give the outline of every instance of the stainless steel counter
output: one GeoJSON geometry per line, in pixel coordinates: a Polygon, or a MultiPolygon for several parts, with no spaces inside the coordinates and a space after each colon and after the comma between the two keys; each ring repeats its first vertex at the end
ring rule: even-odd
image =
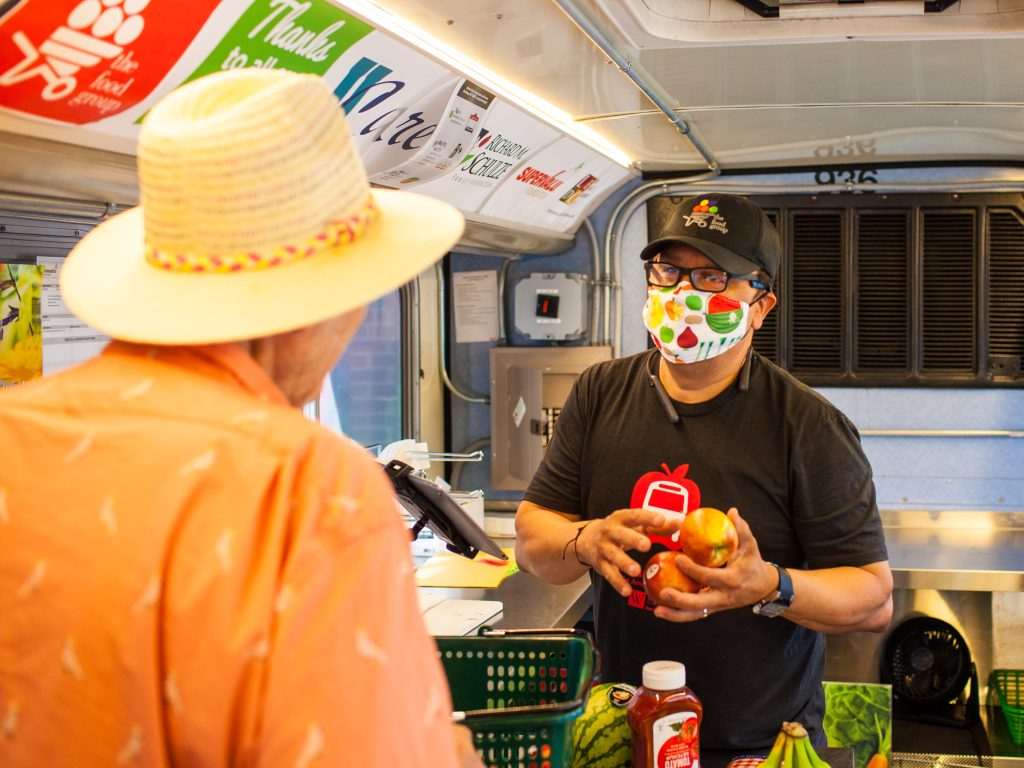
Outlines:
{"type": "MultiPolygon", "coordinates": [[[[498,619],[486,623],[491,626],[508,629],[517,628],[572,628],[590,607],[591,603],[589,575],[585,575],[571,584],[561,585],[549,584],[524,571],[518,571],[507,578],[496,588],[444,588],[436,587],[424,588],[431,593],[448,598],[470,600],[495,600],[503,603],[503,611],[498,619]]],[[[514,547],[514,538],[494,536],[493,540],[503,548],[514,547]]]]}
{"type": "MultiPolygon", "coordinates": [[[[946,511],[886,510],[882,515],[896,589],[970,592],[1024,591],[1024,514],[965,511],[946,511]]],[[[568,585],[550,585],[525,572],[516,572],[496,588],[451,588],[430,590],[454,598],[502,601],[504,608],[501,617],[493,625],[506,628],[572,627],[591,606],[590,582],[587,575],[568,585]]],[[[513,539],[495,539],[503,547],[513,546],[513,539]]]]}
{"type": "Polygon", "coordinates": [[[590,584],[588,575],[568,585],[556,585],[548,584],[527,573],[520,571],[508,577],[496,588],[430,588],[430,592],[450,598],[477,600],[495,600],[503,602],[503,610],[499,619],[487,623],[498,628],[572,628],[591,605],[590,584]]]}
{"type": "Polygon", "coordinates": [[[1024,590],[1024,513],[1013,513],[978,511],[940,511],[886,510],[881,514],[896,588],[994,592],[1024,590]]]}

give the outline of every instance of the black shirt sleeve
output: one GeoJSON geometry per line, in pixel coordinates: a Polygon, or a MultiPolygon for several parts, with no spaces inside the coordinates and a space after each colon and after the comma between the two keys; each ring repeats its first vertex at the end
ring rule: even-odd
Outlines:
{"type": "Polygon", "coordinates": [[[796,533],[811,569],[845,566],[861,566],[888,559],[870,464],[864,455],[857,430],[841,412],[830,408],[802,426],[803,435],[791,457],[790,481],[793,521],[796,533]]]}

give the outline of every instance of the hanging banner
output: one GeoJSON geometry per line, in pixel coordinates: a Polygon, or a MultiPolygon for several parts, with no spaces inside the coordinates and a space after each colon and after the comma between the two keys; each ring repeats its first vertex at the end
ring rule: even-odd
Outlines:
{"type": "Polygon", "coordinates": [[[448,77],[416,98],[408,108],[401,109],[394,119],[373,122],[374,128],[366,134],[354,134],[355,138],[362,140],[360,149],[371,182],[390,186],[388,174],[393,171],[397,171],[396,180],[404,178],[399,169],[404,168],[412,158],[424,153],[442,118],[445,109],[459,80],[454,77],[448,77]]]}
{"type": "Polygon", "coordinates": [[[586,217],[605,197],[632,176],[629,170],[569,138],[561,138],[539,152],[496,189],[479,210],[482,215],[513,221],[527,221],[540,228],[565,232],[574,231],[579,221],[586,217]]]}
{"type": "MultiPolygon", "coordinates": [[[[242,67],[280,68],[322,76],[337,97],[373,185],[412,190],[448,201],[465,213],[505,225],[568,233],[632,173],[407,44],[402,38],[378,29],[329,0],[99,0],[21,0],[0,21],[0,111],[65,124],[58,139],[101,148],[106,137],[122,138],[128,152],[147,110],[175,87],[208,73],[242,67]]],[[[17,120],[9,130],[27,131],[17,120]]]]}
{"type": "Polygon", "coordinates": [[[425,143],[411,159],[383,173],[372,175],[370,181],[381,186],[395,188],[423,183],[444,175],[458,165],[463,158],[465,150],[474,144],[474,140],[486,119],[495,97],[483,88],[467,80],[461,80],[454,92],[445,100],[440,117],[434,122],[434,128],[425,143]]]}
{"type": "Polygon", "coordinates": [[[156,87],[182,55],[220,0],[192,0],[186,3],[165,0],[26,0],[0,19],[0,105],[31,116],[80,125],[116,115],[140,102],[156,87]]]}
{"type": "Polygon", "coordinates": [[[249,67],[284,69],[302,73],[325,74],[338,57],[372,30],[371,26],[324,0],[254,0],[204,60],[184,82],[221,70],[249,67]]]}
{"type": "Polygon", "coordinates": [[[331,86],[345,112],[354,140],[370,176],[399,166],[423,148],[434,131],[459,78],[447,68],[386,34],[374,31],[346,52],[325,75],[324,79],[331,86]]]}
{"type": "Polygon", "coordinates": [[[476,212],[491,192],[536,152],[557,139],[560,134],[554,129],[501,100],[494,100],[483,124],[473,143],[464,152],[458,164],[446,175],[416,187],[416,191],[448,201],[464,212],[476,212]]]}

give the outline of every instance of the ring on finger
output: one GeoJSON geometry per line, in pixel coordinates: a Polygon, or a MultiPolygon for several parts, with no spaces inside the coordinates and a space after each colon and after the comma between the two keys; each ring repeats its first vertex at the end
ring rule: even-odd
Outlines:
{"type": "Polygon", "coordinates": [[[702,608],[702,614],[701,619],[705,619],[709,616],[709,612],[707,607],[702,608]]]}

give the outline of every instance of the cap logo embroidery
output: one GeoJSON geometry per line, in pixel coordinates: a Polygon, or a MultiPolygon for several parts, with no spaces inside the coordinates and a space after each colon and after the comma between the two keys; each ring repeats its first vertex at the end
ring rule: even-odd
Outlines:
{"type": "Polygon", "coordinates": [[[717,200],[705,198],[693,207],[692,211],[684,215],[684,226],[689,227],[694,225],[703,228],[707,228],[718,231],[724,234],[728,233],[728,223],[724,216],[719,215],[717,200]]]}

